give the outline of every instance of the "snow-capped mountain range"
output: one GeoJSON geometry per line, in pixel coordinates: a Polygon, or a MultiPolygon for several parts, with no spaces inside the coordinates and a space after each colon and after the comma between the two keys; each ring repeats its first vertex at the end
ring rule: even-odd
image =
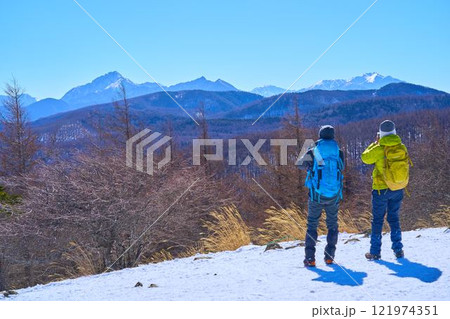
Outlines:
{"type": "MultiPolygon", "coordinates": [[[[180,83],[170,86],[159,85],[153,82],[136,83],[127,78],[123,77],[118,71],[112,71],[95,79],[91,82],[71,89],[60,99],[69,105],[76,107],[91,105],[110,102],[118,98],[118,88],[122,82],[126,89],[128,98],[159,92],[163,90],[170,91],[201,90],[208,91],[239,91],[236,87],[227,82],[220,79],[213,81],[208,80],[203,76],[197,79],[191,81],[180,83]]],[[[372,72],[357,76],[350,79],[323,80],[307,88],[304,88],[295,92],[304,92],[310,90],[361,90],[378,89],[388,84],[402,82],[401,80],[388,76],[384,76],[376,72],[372,72]]],[[[271,85],[255,88],[249,92],[267,97],[284,93],[285,89],[271,85]]]]}
{"type": "Polygon", "coordinates": [[[129,98],[161,91],[161,88],[156,83],[148,82],[137,84],[124,77],[118,71],[114,71],[103,75],[95,79],[91,82],[74,88],[68,91],[61,99],[63,101],[72,106],[77,107],[111,102],[111,101],[119,99],[119,88],[122,82],[129,98]]]}
{"type": "Polygon", "coordinates": [[[84,106],[110,102],[120,98],[118,92],[120,85],[123,83],[127,93],[127,97],[130,98],[158,92],[165,90],[170,91],[199,90],[210,91],[238,91],[235,87],[228,83],[220,79],[214,82],[207,79],[203,76],[197,79],[191,81],[168,86],[159,85],[153,82],[147,82],[139,84],[132,81],[124,77],[119,72],[115,71],[101,76],[95,79],[91,82],[74,88],[67,92],[62,98],[63,101],[72,106],[84,106]]]}
{"type": "MultiPolygon", "coordinates": [[[[372,73],[367,73],[347,79],[322,80],[309,87],[298,90],[289,90],[289,92],[305,92],[311,90],[366,90],[379,89],[384,86],[393,83],[404,82],[390,76],[384,76],[376,72],[370,72],[372,73]]],[[[268,97],[284,93],[286,89],[271,85],[266,85],[266,86],[254,88],[251,92],[253,93],[268,97]]]]}
{"type": "MultiPolygon", "coordinates": [[[[153,82],[136,83],[123,76],[118,71],[113,71],[96,78],[92,82],[75,87],[71,89],[60,99],[49,98],[38,101],[34,98],[28,95],[23,96],[24,105],[29,109],[30,120],[34,120],[51,115],[76,109],[86,106],[107,103],[120,99],[119,90],[120,84],[124,85],[128,98],[140,96],[163,91],[178,91],[199,90],[216,92],[233,91],[241,91],[226,81],[220,79],[213,81],[207,79],[203,76],[197,79],[191,81],[180,83],[170,86],[159,85],[153,82]]],[[[291,92],[303,92],[311,90],[361,90],[378,89],[390,83],[404,82],[390,76],[383,76],[376,72],[372,72],[357,76],[347,80],[342,79],[332,80],[323,80],[307,88],[302,89],[298,91],[288,91],[291,92]]],[[[271,85],[254,88],[251,93],[257,94],[266,97],[277,95],[284,93],[285,89],[271,85]]],[[[0,103],[5,97],[0,95],[0,103]]]]}
{"type": "Polygon", "coordinates": [[[378,89],[386,85],[393,83],[404,82],[398,79],[388,76],[384,76],[375,72],[371,72],[373,73],[368,73],[348,79],[324,80],[320,81],[313,85],[309,87],[299,90],[301,92],[312,90],[367,90],[378,89]]]}

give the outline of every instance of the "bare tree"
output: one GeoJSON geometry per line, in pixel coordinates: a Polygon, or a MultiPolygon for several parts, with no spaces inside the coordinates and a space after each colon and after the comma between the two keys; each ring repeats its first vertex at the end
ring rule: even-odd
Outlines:
{"type": "Polygon", "coordinates": [[[110,155],[89,154],[78,156],[70,161],[64,160],[49,164],[42,164],[37,171],[23,176],[7,178],[10,186],[22,190],[22,199],[17,208],[21,213],[4,221],[0,220],[0,259],[5,259],[2,269],[7,285],[21,286],[47,282],[50,275],[63,277],[101,272],[113,264],[114,269],[130,267],[146,260],[156,252],[169,249],[174,255],[196,245],[203,234],[202,220],[207,218],[209,212],[230,203],[231,191],[205,174],[203,169],[185,166],[165,170],[159,174],[151,176],[126,167],[120,154],[110,155]],[[156,221],[167,208],[171,209],[147,232],[147,227],[156,221]]]}
{"type": "Polygon", "coordinates": [[[3,103],[4,107],[4,111],[0,118],[0,125],[1,129],[0,136],[0,148],[1,170],[5,175],[19,175],[25,173],[31,169],[35,161],[35,155],[37,151],[37,137],[32,131],[28,120],[27,115],[22,103],[23,90],[14,78],[11,84],[7,84],[4,91],[7,97],[3,103]]]}
{"type": "Polygon", "coordinates": [[[116,117],[117,123],[117,130],[123,139],[127,140],[133,136],[133,127],[131,122],[130,105],[127,96],[127,91],[123,81],[119,84],[119,92],[120,100],[115,102],[114,103],[116,117]]]}
{"type": "MultiPolygon", "coordinates": [[[[200,102],[199,105],[197,113],[197,117],[199,125],[200,134],[199,138],[202,139],[207,139],[209,138],[208,131],[208,125],[207,121],[206,116],[205,106],[203,102],[200,102]]],[[[210,166],[206,159],[202,156],[201,159],[201,166],[204,167],[206,174],[210,174],[211,170],[210,166]]],[[[211,148],[207,146],[202,146],[201,152],[208,155],[211,148]]]]}
{"type": "Polygon", "coordinates": [[[127,90],[123,82],[121,82],[118,88],[117,100],[112,101],[113,111],[105,116],[99,111],[91,111],[89,115],[89,121],[94,133],[89,138],[90,152],[98,152],[102,153],[115,152],[122,149],[127,140],[133,136],[137,132],[137,127],[133,121],[138,119],[133,119],[127,94],[127,90]]]}
{"type": "MultiPolygon", "coordinates": [[[[297,96],[294,96],[293,101],[293,106],[294,110],[293,114],[288,114],[284,119],[284,124],[285,130],[290,131],[289,134],[291,136],[293,135],[297,140],[300,143],[304,137],[304,128],[302,128],[302,124],[299,107],[298,98],[297,96]]],[[[301,144],[297,144],[297,152],[300,152],[301,148],[301,144]]]]}

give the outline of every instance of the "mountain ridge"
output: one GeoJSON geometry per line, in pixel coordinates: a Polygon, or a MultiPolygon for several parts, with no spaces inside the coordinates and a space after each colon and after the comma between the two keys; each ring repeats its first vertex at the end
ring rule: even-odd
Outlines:
{"type": "MultiPolygon", "coordinates": [[[[265,99],[259,95],[241,91],[214,92],[206,91],[185,91],[173,92],[173,96],[192,116],[196,116],[200,102],[205,103],[206,116],[211,136],[244,136],[256,131],[269,132],[279,128],[282,118],[293,112],[294,101],[298,102],[304,127],[315,127],[320,124],[329,124],[338,125],[380,116],[386,116],[430,109],[436,110],[450,107],[450,94],[429,88],[405,83],[394,83],[377,90],[332,91],[314,90],[301,93],[288,93],[282,96],[255,126],[250,125],[277,99],[276,95],[265,99]]],[[[179,138],[185,141],[198,136],[198,128],[188,116],[162,91],[130,99],[130,115],[142,125],[163,132],[169,122],[173,123],[179,138]]],[[[40,135],[52,132],[57,132],[64,127],[70,127],[76,124],[78,129],[82,128],[95,134],[95,123],[106,123],[111,120],[114,109],[114,103],[109,103],[91,106],[39,119],[31,124],[40,135]]]]}
{"type": "MultiPolygon", "coordinates": [[[[193,80],[176,84],[169,86],[163,86],[153,82],[135,83],[122,75],[116,71],[112,71],[98,77],[88,83],[70,89],[60,100],[49,98],[38,101],[34,98],[28,95],[24,95],[27,99],[26,107],[30,109],[30,119],[33,120],[59,113],[77,109],[88,106],[108,103],[122,99],[118,92],[121,85],[125,86],[126,92],[129,99],[154,93],[166,91],[173,96],[173,92],[198,90],[202,91],[221,92],[239,92],[240,90],[224,80],[218,79],[215,81],[211,81],[202,76],[193,80]]],[[[329,91],[368,91],[360,89],[367,86],[379,89],[381,84],[404,83],[408,83],[389,76],[383,76],[376,72],[372,72],[357,76],[347,80],[340,79],[334,80],[323,80],[310,87],[297,91],[290,91],[286,94],[295,93],[304,93],[317,90],[329,91]]],[[[267,85],[261,87],[255,88],[249,92],[267,98],[280,95],[286,91],[283,88],[271,85],[267,85]]],[[[391,92],[390,95],[397,93],[391,92]]],[[[382,94],[381,91],[376,94],[382,94]]],[[[399,90],[400,86],[395,89],[399,90]]]]}
{"type": "Polygon", "coordinates": [[[354,101],[363,101],[370,103],[378,98],[393,97],[405,97],[410,96],[417,99],[421,97],[430,96],[441,96],[450,97],[449,93],[418,85],[402,82],[400,83],[391,83],[377,90],[310,90],[303,92],[292,92],[284,94],[282,97],[274,96],[255,101],[247,105],[244,105],[225,115],[229,118],[255,119],[266,110],[265,117],[281,117],[288,112],[293,103],[295,97],[302,113],[308,113],[319,110],[324,107],[328,107],[342,103],[346,103],[354,101]],[[272,104],[277,100],[276,104],[272,104]]]}
{"type": "Polygon", "coordinates": [[[365,73],[361,75],[353,77],[349,79],[322,80],[311,86],[303,89],[299,90],[299,92],[303,92],[311,90],[363,90],[378,89],[388,84],[404,82],[404,81],[394,78],[391,76],[384,76],[376,72],[371,72],[369,73],[365,73]]]}

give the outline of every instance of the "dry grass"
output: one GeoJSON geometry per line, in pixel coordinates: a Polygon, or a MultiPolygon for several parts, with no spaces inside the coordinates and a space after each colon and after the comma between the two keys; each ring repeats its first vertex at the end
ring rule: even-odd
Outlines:
{"type": "Polygon", "coordinates": [[[416,229],[427,228],[432,227],[432,222],[430,220],[419,218],[414,224],[414,229],[416,229]]]}
{"type": "Polygon", "coordinates": [[[414,228],[422,228],[441,227],[445,227],[450,228],[450,205],[441,205],[441,206],[436,212],[432,213],[426,218],[421,218],[416,221],[414,225],[414,228]]]}
{"type": "MultiPolygon", "coordinates": [[[[302,240],[306,237],[307,219],[307,211],[301,209],[292,203],[288,209],[279,209],[272,207],[264,212],[268,215],[264,223],[264,227],[259,229],[255,242],[259,244],[265,244],[274,241],[302,240]]],[[[358,216],[353,216],[349,210],[339,211],[338,218],[340,232],[357,233],[361,233],[370,230],[370,224],[371,216],[369,212],[365,212],[358,216]]],[[[327,230],[325,222],[324,213],[320,220],[318,228],[318,235],[326,234],[327,230]]]]}
{"type": "MultiPolygon", "coordinates": [[[[262,228],[252,229],[245,224],[238,210],[234,205],[221,208],[210,213],[211,221],[204,221],[203,225],[207,230],[208,236],[203,238],[195,245],[187,248],[176,254],[170,252],[173,248],[164,249],[154,254],[145,261],[152,263],[193,256],[199,253],[216,252],[237,249],[252,242],[262,245],[275,241],[303,240],[306,236],[307,220],[307,211],[301,209],[292,203],[287,209],[279,209],[272,207],[264,212],[267,216],[262,228]]],[[[350,233],[370,233],[371,227],[371,214],[368,210],[358,214],[353,213],[349,210],[340,210],[338,215],[339,231],[350,233]]],[[[416,227],[450,227],[450,206],[443,206],[440,210],[430,216],[430,220],[420,219],[416,227]]],[[[325,219],[325,212],[321,217],[318,229],[319,236],[327,233],[325,219]]],[[[384,232],[390,229],[385,221],[384,232]]],[[[81,270],[90,268],[82,265],[81,270]]]]}
{"type": "Polygon", "coordinates": [[[355,233],[363,233],[371,230],[371,214],[369,211],[365,211],[359,215],[353,214],[348,210],[340,210],[338,214],[338,218],[339,228],[340,232],[355,233]]]}
{"type": "Polygon", "coordinates": [[[251,240],[250,236],[251,230],[244,222],[239,212],[235,206],[231,205],[232,206],[223,207],[210,213],[211,221],[203,221],[203,226],[207,229],[208,236],[200,240],[202,244],[205,252],[213,252],[235,250],[242,246],[250,244],[251,240]]]}
{"type": "Polygon", "coordinates": [[[87,276],[97,274],[102,272],[104,267],[96,254],[88,250],[75,242],[69,242],[69,250],[61,254],[63,262],[54,265],[57,269],[61,270],[56,272],[57,275],[53,276],[53,280],[60,280],[68,278],[76,278],[82,276],[87,276]]]}
{"type": "Polygon", "coordinates": [[[181,252],[173,253],[170,251],[180,247],[170,247],[166,249],[161,250],[152,254],[149,258],[144,259],[143,264],[153,263],[157,263],[169,260],[172,260],[176,258],[185,258],[193,256],[204,252],[205,251],[202,243],[196,243],[195,245],[188,247],[184,248],[181,252]]]}
{"type": "Polygon", "coordinates": [[[445,227],[450,228],[450,205],[442,205],[440,209],[435,213],[431,215],[431,218],[433,222],[433,226],[436,227],[445,227]]]}
{"type": "Polygon", "coordinates": [[[235,250],[242,246],[250,244],[250,228],[244,222],[236,207],[233,205],[224,207],[210,213],[211,220],[207,221],[203,221],[203,227],[207,229],[208,236],[203,238],[197,243],[192,246],[186,247],[176,254],[171,252],[174,250],[180,251],[179,247],[171,247],[164,249],[152,254],[149,258],[145,259],[143,263],[156,263],[169,260],[176,258],[184,258],[193,256],[200,253],[215,252],[230,250],[235,250]]]}
{"type": "Polygon", "coordinates": [[[195,245],[185,248],[182,252],[177,254],[177,257],[180,258],[185,258],[190,257],[195,255],[204,253],[205,251],[205,249],[202,243],[200,242],[201,243],[196,243],[195,245]]]}
{"type": "MultiPolygon", "coordinates": [[[[259,228],[256,242],[259,244],[266,244],[273,241],[303,240],[306,234],[307,216],[307,212],[301,209],[293,203],[287,209],[280,209],[273,207],[269,208],[264,212],[268,215],[263,224],[263,228],[259,228]]],[[[319,224],[318,231],[321,235],[327,229],[322,218],[319,224]]]]}
{"type": "Polygon", "coordinates": [[[144,260],[144,264],[151,263],[157,263],[169,260],[173,260],[174,258],[174,256],[168,250],[164,249],[154,253],[148,258],[144,260]]]}

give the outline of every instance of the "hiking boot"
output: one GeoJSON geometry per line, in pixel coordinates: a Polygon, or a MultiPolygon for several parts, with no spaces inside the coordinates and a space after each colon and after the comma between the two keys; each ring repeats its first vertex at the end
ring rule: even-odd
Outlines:
{"type": "Polygon", "coordinates": [[[381,255],[380,254],[376,254],[366,253],[365,256],[367,260],[377,260],[381,259],[381,255]]]}
{"type": "Polygon", "coordinates": [[[395,251],[394,254],[397,259],[402,258],[404,258],[404,251],[402,250],[398,250],[400,251],[395,251]]]}
{"type": "Polygon", "coordinates": [[[330,265],[334,264],[334,258],[326,257],[325,257],[324,262],[325,260],[326,265],[330,265]]]}
{"type": "Polygon", "coordinates": [[[311,259],[305,259],[304,262],[304,266],[307,267],[316,267],[316,264],[314,259],[310,258],[311,259]]]}

